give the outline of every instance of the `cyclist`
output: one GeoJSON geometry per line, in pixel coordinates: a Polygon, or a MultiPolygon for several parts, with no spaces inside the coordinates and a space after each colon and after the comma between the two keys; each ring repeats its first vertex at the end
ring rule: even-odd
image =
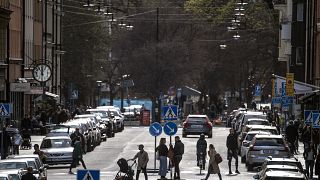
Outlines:
{"type": "Polygon", "coordinates": [[[207,147],[207,143],[205,139],[205,135],[203,134],[201,134],[199,140],[197,142],[197,166],[198,166],[203,169],[205,169],[205,164],[206,164],[205,160],[207,147]],[[201,165],[200,163],[201,161],[201,165]]]}

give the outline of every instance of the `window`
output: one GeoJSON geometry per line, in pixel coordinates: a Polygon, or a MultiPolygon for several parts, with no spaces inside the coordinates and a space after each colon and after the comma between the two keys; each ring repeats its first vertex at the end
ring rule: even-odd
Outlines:
{"type": "Polygon", "coordinates": [[[293,60],[292,59],[290,55],[289,58],[289,64],[290,66],[294,66],[295,65],[295,61],[293,60]]]}
{"type": "Polygon", "coordinates": [[[298,3],[297,6],[297,21],[304,21],[304,4],[302,3],[298,3]]]}
{"type": "Polygon", "coordinates": [[[304,57],[303,54],[303,48],[301,47],[297,47],[296,50],[296,64],[298,65],[302,65],[304,57]]]}

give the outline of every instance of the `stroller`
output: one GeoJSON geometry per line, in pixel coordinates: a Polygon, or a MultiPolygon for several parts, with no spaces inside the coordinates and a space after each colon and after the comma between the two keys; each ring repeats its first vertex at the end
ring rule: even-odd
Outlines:
{"type": "Polygon", "coordinates": [[[134,160],[126,160],[123,158],[122,158],[118,160],[117,163],[120,168],[120,169],[116,175],[115,180],[133,180],[134,174],[134,170],[132,168],[136,163],[136,161],[134,160]],[[130,161],[134,161],[133,162],[130,167],[128,163],[130,161]]]}
{"type": "Polygon", "coordinates": [[[30,149],[32,148],[31,139],[30,133],[29,131],[24,129],[22,132],[22,142],[20,146],[21,151],[22,150],[26,149],[30,149]]]}

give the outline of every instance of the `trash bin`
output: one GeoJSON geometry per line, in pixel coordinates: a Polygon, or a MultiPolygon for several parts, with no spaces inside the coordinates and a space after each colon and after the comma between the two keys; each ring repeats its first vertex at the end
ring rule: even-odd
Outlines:
{"type": "Polygon", "coordinates": [[[140,125],[143,126],[149,126],[150,124],[150,110],[143,110],[142,113],[140,120],[140,125]]]}

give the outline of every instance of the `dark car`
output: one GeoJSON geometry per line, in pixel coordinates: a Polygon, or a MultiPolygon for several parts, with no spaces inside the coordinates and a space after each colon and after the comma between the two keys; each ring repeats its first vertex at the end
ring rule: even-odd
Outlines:
{"type": "Polygon", "coordinates": [[[183,137],[187,137],[187,135],[199,135],[204,134],[208,136],[208,138],[212,138],[212,124],[209,119],[207,115],[188,115],[186,119],[183,124],[183,130],[182,135],[183,137]]]}

